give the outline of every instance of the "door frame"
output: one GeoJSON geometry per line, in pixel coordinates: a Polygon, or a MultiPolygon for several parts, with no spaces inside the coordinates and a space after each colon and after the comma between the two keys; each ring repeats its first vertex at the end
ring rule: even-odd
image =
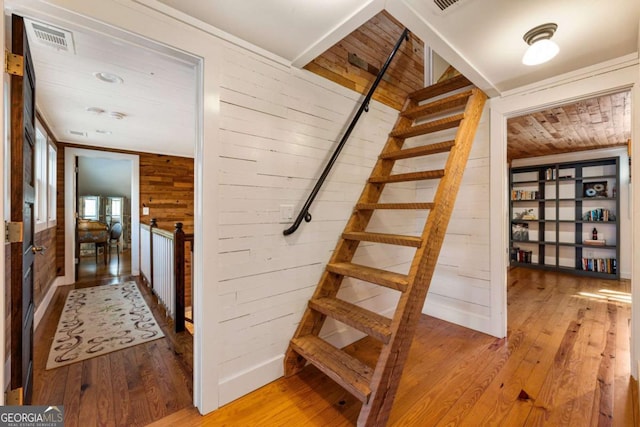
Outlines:
{"type": "Polygon", "coordinates": [[[75,272],[77,268],[75,261],[76,252],[75,241],[75,196],[77,187],[75,169],[75,156],[110,160],[127,161],[131,162],[131,197],[130,201],[131,207],[131,274],[135,276],[140,275],[140,253],[134,248],[139,248],[140,213],[138,208],[140,204],[139,185],[139,155],[100,151],[91,149],[84,149],[72,147],[64,147],[64,160],[64,187],[65,191],[64,198],[65,234],[65,284],[71,284],[75,282],[75,272]]]}
{"type": "MultiPolygon", "coordinates": [[[[222,32],[211,32],[198,27],[191,22],[183,22],[143,4],[145,0],[127,2],[96,0],[38,0],[24,4],[14,4],[14,13],[72,28],[86,28],[130,42],[150,47],[169,55],[176,56],[193,64],[196,75],[194,126],[196,130],[194,157],[195,170],[194,177],[194,232],[197,237],[194,246],[193,275],[194,297],[194,321],[196,328],[194,339],[194,351],[193,394],[194,404],[202,414],[207,413],[219,408],[219,366],[221,358],[219,311],[214,309],[204,310],[205,307],[219,308],[219,297],[214,286],[204,286],[205,270],[208,283],[216,283],[220,273],[217,246],[203,243],[218,241],[217,176],[219,161],[220,82],[222,78],[220,59],[224,54],[218,39],[226,37],[222,32]],[[203,221],[207,211],[207,222],[203,221]],[[206,324],[206,328],[197,327],[206,324]]],[[[4,41],[4,23],[0,23],[0,40],[4,41]]],[[[4,318],[0,322],[0,337],[4,338],[4,318]]],[[[0,267],[5,267],[3,248],[0,254],[0,267]]],[[[4,358],[4,346],[0,346],[0,360],[4,358]]],[[[6,0],[0,0],[4,12],[6,0]]],[[[4,177],[0,177],[0,185],[4,184],[4,177]]],[[[0,404],[5,398],[0,392],[0,404]]]]}
{"type": "MultiPolygon", "coordinates": [[[[631,55],[619,59],[560,76],[503,94],[501,97],[492,99],[490,103],[491,112],[490,197],[491,234],[494,238],[491,248],[491,284],[493,329],[501,336],[506,336],[507,328],[507,285],[506,274],[508,266],[508,174],[508,168],[506,152],[507,134],[507,119],[524,113],[569,103],[619,90],[630,89],[632,102],[632,140],[640,135],[640,120],[636,117],[640,111],[640,69],[637,56],[631,55]]],[[[632,285],[640,279],[640,250],[632,250],[640,247],[640,233],[634,232],[632,240],[631,272],[632,284],[631,361],[631,374],[638,380],[638,362],[640,358],[640,287],[632,285]]],[[[631,233],[640,226],[640,186],[630,184],[630,204],[632,204],[631,233]]],[[[635,176],[637,180],[640,175],[640,166],[636,160],[631,166],[631,176],[635,176]]],[[[640,159],[640,149],[637,143],[632,145],[632,158],[640,159]]]]}

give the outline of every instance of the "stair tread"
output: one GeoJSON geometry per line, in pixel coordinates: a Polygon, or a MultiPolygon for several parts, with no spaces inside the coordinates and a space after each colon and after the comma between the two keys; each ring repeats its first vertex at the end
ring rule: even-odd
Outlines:
{"type": "Polygon", "coordinates": [[[375,268],[347,262],[331,263],[327,265],[327,270],[334,273],[362,280],[383,286],[403,292],[406,291],[408,283],[408,276],[403,274],[397,273],[375,268]]]}
{"type": "Polygon", "coordinates": [[[472,84],[467,78],[462,75],[459,75],[452,78],[435,84],[416,91],[408,95],[409,98],[417,102],[432,98],[436,96],[444,94],[451,91],[472,85],[472,84]]]}
{"type": "Polygon", "coordinates": [[[371,393],[370,386],[373,369],[360,361],[316,336],[308,335],[292,339],[291,344],[292,348],[299,354],[351,393],[361,401],[366,403],[371,393]]]}
{"type": "Polygon", "coordinates": [[[423,203],[415,202],[410,203],[362,203],[356,204],[355,209],[358,210],[374,210],[379,209],[386,210],[384,209],[393,210],[395,209],[400,210],[428,210],[433,208],[434,204],[425,202],[423,203]]]}
{"type": "Polygon", "coordinates": [[[370,183],[392,183],[412,181],[420,180],[433,179],[437,179],[442,178],[445,174],[444,169],[436,170],[415,172],[391,175],[387,176],[372,176],[369,180],[370,183]]]}
{"type": "Polygon", "coordinates": [[[455,145],[455,140],[446,141],[417,147],[387,152],[379,156],[380,159],[395,160],[411,158],[422,156],[427,156],[427,155],[440,153],[448,151],[455,145]]]}
{"type": "Polygon", "coordinates": [[[389,342],[391,335],[390,325],[391,319],[351,303],[336,298],[325,297],[321,298],[315,298],[309,301],[309,307],[332,318],[357,329],[377,339],[385,344],[389,342]]]}
{"type": "Polygon", "coordinates": [[[442,113],[460,107],[464,107],[468,99],[473,93],[471,90],[459,93],[425,104],[410,108],[402,112],[401,116],[414,120],[438,113],[442,113]]]}
{"type": "Polygon", "coordinates": [[[400,235],[379,233],[361,232],[344,232],[342,236],[344,240],[353,240],[366,241],[413,247],[419,248],[422,244],[422,239],[419,237],[400,235]]]}
{"type": "Polygon", "coordinates": [[[452,128],[458,126],[464,117],[464,113],[460,113],[440,119],[417,125],[404,129],[395,130],[390,133],[389,136],[397,138],[408,138],[440,131],[452,128]]]}

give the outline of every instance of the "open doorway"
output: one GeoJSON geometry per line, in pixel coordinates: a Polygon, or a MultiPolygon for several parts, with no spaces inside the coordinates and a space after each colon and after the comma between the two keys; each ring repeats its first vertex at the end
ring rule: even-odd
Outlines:
{"type": "Polygon", "coordinates": [[[109,159],[94,157],[78,156],[77,161],[77,187],[76,207],[78,214],[78,230],[76,234],[77,274],[77,282],[110,278],[131,275],[132,234],[131,201],[132,165],[130,161],[109,159]]]}

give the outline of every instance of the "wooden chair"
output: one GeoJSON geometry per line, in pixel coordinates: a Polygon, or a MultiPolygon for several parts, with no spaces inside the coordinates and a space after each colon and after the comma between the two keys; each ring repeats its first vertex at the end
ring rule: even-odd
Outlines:
{"type": "Polygon", "coordinates": [[[111,249],[115,243],[116,248],[118,267],[119,265],[120,240],[123,231],[121,223],[114,223],[111,228],[109,236],[108,244],[109,252],[109,257],[111,257],[111,249]]]}

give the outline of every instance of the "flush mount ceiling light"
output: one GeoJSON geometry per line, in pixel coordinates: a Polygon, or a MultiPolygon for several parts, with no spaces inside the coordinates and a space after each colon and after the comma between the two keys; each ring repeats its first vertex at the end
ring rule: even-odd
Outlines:
{"type": "Polygon", "coordinates": [[[559,52],[559,48],[557,44],[550,40],[557,29],[557,24],[553,23],[546,23],[529,30],[523,37],[524,40],[529,46],[522,59],[522,63],[526,65],[537,65],[548,61],[554,57],[559,52]]]}
{"type": "Polygon", "coordinates": [[[88,107],[87,106],[86,111],[92,114],[99,115],[105,112],[105,110],[101,108],[97,107],[88,107]]]}
{"type": "Polygon", "coordinates": [[[117,120],[122,120],[125,116],[126,118],[126,114],[120,112],[116,112],[114,111],[109,113],[109,116],[117,120]]]}
{"type": "Polygon", "coordinates": [[[123,83],[124,79],[119,76],[115,74],[104,72],[97,72],[93,73],[94,77],[101,81],[108,83],[123,83]]]}

